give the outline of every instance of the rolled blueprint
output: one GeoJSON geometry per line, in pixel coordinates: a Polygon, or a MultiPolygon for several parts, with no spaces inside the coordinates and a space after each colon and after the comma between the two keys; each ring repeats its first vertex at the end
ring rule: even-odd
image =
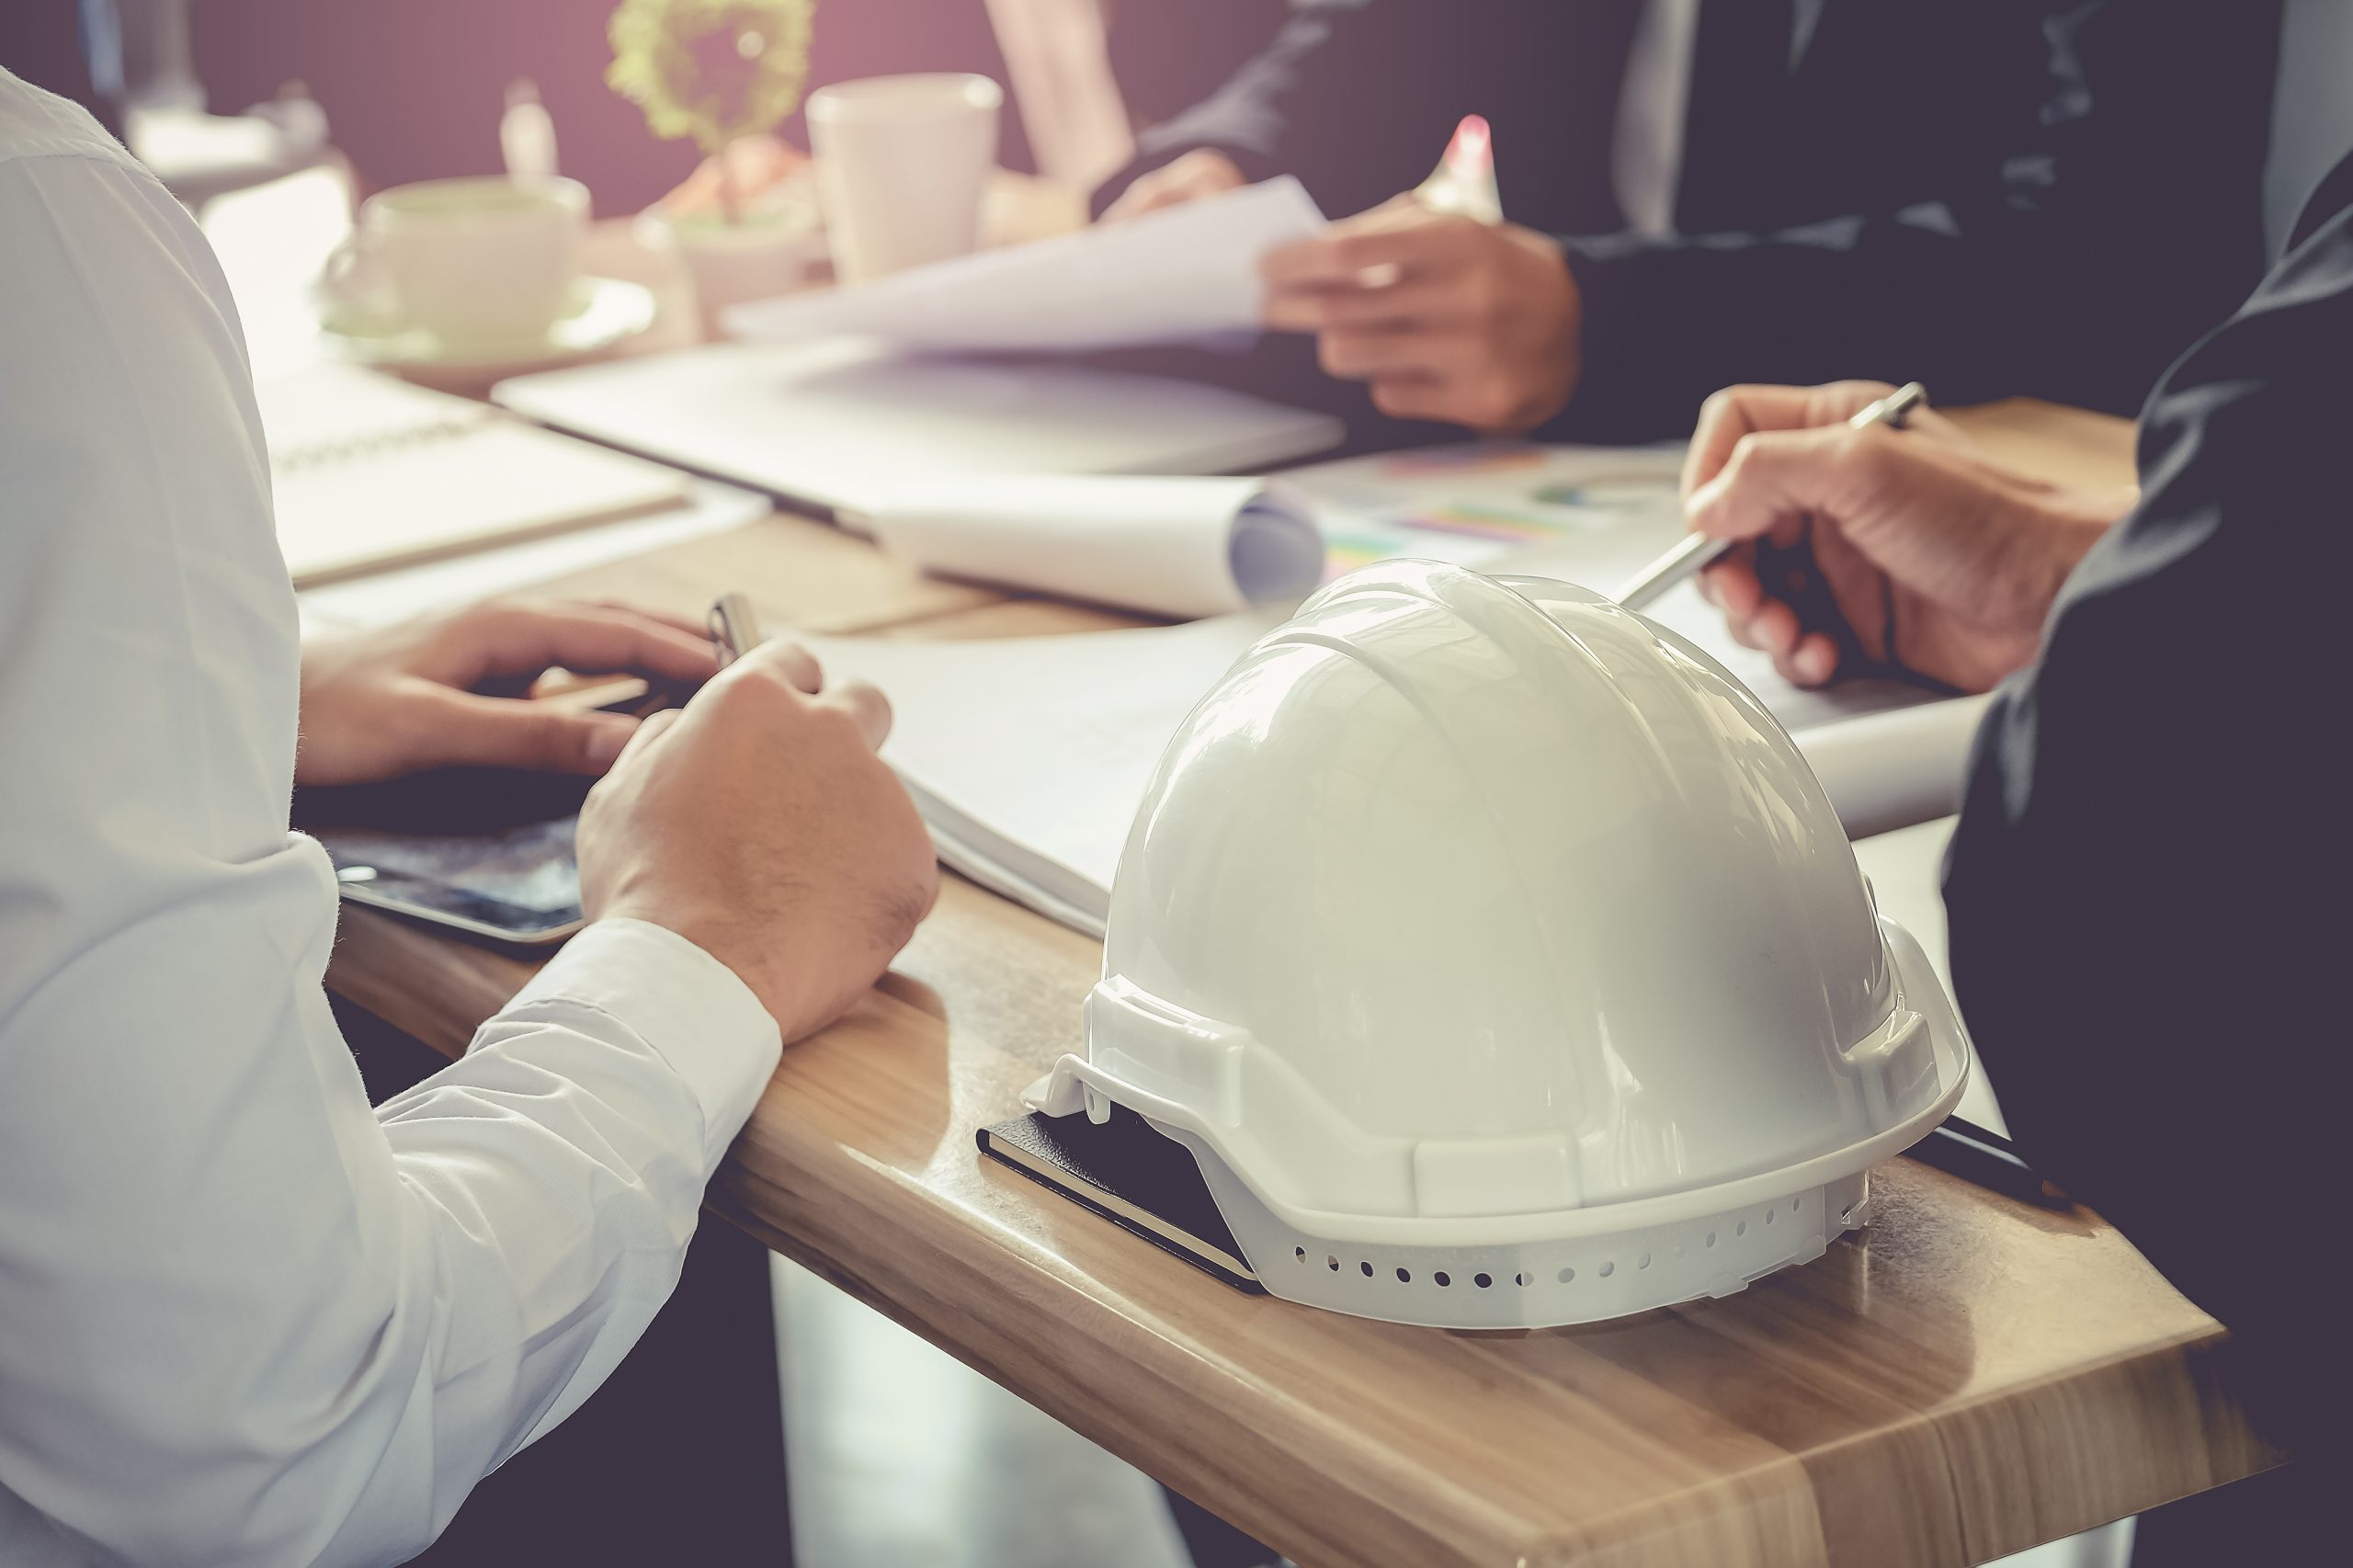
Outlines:
{"type": "Polygon", "coordinates": [[[886,550],[929,571],[1179,619],[1194,619],[1298,598],[1315,588],[1324,571],[1324,543],[1305,499],[1279,483],[1257,478],[1025,476],[925,482],[883,490],[852,526],[865,526],[886,550]]]}

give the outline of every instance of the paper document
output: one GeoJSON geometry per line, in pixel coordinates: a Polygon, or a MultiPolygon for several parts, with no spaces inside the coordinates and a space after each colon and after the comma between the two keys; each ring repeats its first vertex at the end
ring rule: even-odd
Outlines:
{"type": "Polygon", "coordinates": [[[1286,618],[1280,611],[1217,618],[1179,626],[1052,637],[945,642],[875,638],[801,638],[833,678],[856,675],[880,687],[893,704],[894,726],[882,753],[913,793],[944,862],[972,880],[1085,933],[1101,935],[1116,861],[1161,753],[1191,707],[1254,642],[1286,618]]]}
{"type": "Polygon", "coordinates": [[[865,508],[887,487],[915,479],[983,474],[1089,473],[1219,473],[1256,470],[1336,445],[1340,421],[1212,386],[1076,365],[908,358],[868,340],[831,339],[807,345],[728,344],[514,378],[492,389],[494,401],[532,419],[809,506],[865,508]]]}
{"type": "Polygon", "coordinates": [[[1303,497],[1279,483],[1246,478],[1029,476],[925,483],[888,490],[864,515],[842,520],[869,529],[885,549],[927,570],[1181,619],[1220,615],[1260,604],[1300,599],[1322,580],[1324,545],[1303,497]]]}
{"type": "Polygon", "coordinates": [[[1284,176],[1127,221],[919,267],[853,287],[800,293],[734,307],[724,317],[730,331],[745,337],[794,340],[840,335],[870,336],[912,348],[954,351],[1081,350],[1212,338],[1256,331],[1263,291],[1256,264],[1270,249],[1320,232],[1324,220],[1296,178],[1284,176]]]}

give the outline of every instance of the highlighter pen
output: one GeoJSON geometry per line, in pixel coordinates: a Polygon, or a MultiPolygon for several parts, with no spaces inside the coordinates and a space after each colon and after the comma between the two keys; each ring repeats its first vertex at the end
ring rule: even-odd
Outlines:
{"type": "Polygon", "coordinates": [[[1505,222],[1493,165],[1491,131],[1483,116],[1466,115],[1459,123],[1438,166],[1412,194],[1415,200],[1434,212],[1462,215],[1490,226],[1505,222]]]}
{"type": "MultiPolygon", "coordinates": [[[[1691,533],[1646,566],[1618,596],[1619,605],[1630,610],[1642,610],[1672,586],[1723,559],[1740,541],[1691,533]]],[[[1912,412],[1927,403],[1925,386],[1915,381],[1868,405],[1850,417],[1849,426],[1859,429],[1877,423],[1902,429],[1912,412]]]]}

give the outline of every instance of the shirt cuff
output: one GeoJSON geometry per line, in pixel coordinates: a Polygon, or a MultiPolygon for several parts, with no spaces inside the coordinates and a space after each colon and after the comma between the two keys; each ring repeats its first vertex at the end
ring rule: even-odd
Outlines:
{"type": "Polygon", "coordinates": [[[758,1101],[781,1055],[779,1028],[749,987],[731,970],[689,939],[657,925],[631,918],[608,918],[593,924],[573,937],[503,1011],[511,1015],[545,1003],[585,1006],[613,1017],[636,1035],[687,1084],[703,1112],[706,1171],[714,1169],[758,1101]]]}

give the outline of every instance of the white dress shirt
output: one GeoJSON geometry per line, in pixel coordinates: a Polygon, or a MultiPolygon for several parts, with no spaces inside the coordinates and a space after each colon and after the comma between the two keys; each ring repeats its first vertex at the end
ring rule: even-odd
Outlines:
{"type": "Polygon", "coordinates": [[[1699,0],[1646,0],[1638,18],[1619,99],[1611,148],[1612,186],[1628,231],[1650,239],[1673,235],[1699,0]]]}
{"type": "Polygon", "coordinates": [[[707,953],[662,928],[615,920],[586,930],[445,1072],[372,1110],[320,984],[335,929],[336,888],[321,848],[287,829],[299,689],[295,605],[273,538],[267,473],[238,324],[215,263],[189,216],[81,111],[0,71],[0,1560],[14,1568],[66,1563],[290,1564],[397,1562],[428,1544],[478,1479],[578,1405],[620,1360],[673,1288],[706,1180],[775,1066],[779,1034],[751,992],[707,953]]]}

